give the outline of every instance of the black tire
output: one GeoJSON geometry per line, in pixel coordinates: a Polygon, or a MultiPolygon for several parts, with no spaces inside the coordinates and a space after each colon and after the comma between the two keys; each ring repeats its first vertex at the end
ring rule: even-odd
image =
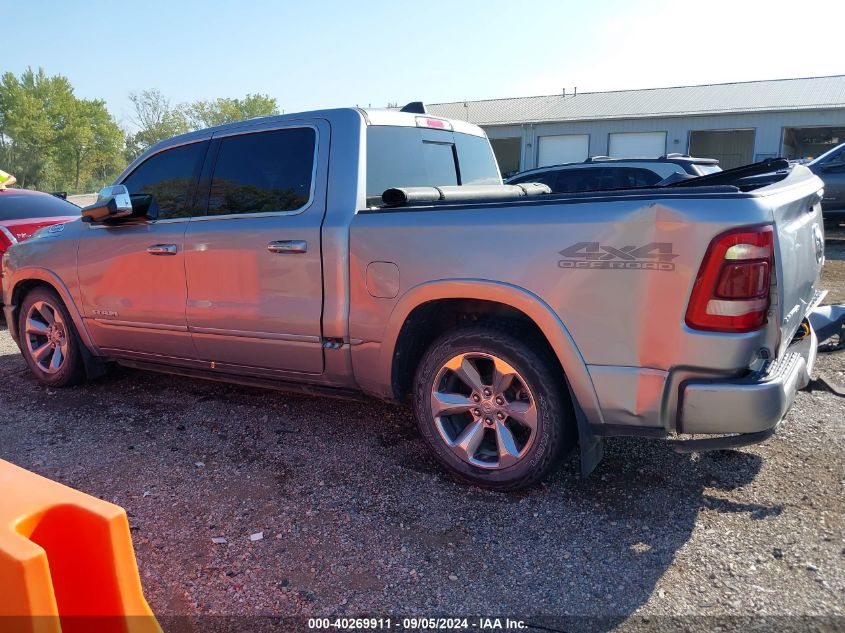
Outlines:
{"type": "Polygon", "coordinates": [[[22,354],[30,370],[39,382],[47,386],[62,388],[80,384],[86,379],[81,343],[72,320],[62,300],[54,290],[42,286],[34,289],[25,296],[21,304],[18,322],[18,333],[22,354]],[[60,367],[53,373],[49,373],[41,368],[33,356],[29,343],[31,335],[27,333],[27,318],[33,306],[40,302],[45,303],[57,312],[66,344],[60,367]]]}
{"type": "MultiPolygon", "coordinates": [[[[414,387],[414,409],[419,429],[437,458],[449,473],[462,482],[500,491],[512,491],[532,485],[544,478],[560,463],[562,456],[572,448],[577,437],[577,426],[564,378],[556,361],[544,342],[516,334],[516,330],[496,324],[468,326],[448,333],[435,340],[424,354],[416,372],[414,387]],[[519,375],[520,382],[524,382],[536,408],[536,423],[532,443],[526,445],[517,462],[505,467],[478,467],[456,454],[447,442],[432,410],[432,395],[435,380],[444,380],[443,367],[452,359],[465,353],[494,356],[510,365],[519,375]]],[[[476,412],[458,413],[458,426],[465,419],[473,420],[476,412]]],[[[485,434],[483,442],[492,443],[485,434]]],[[[452,424],[453,416],[444,416],[452,424]]]]}

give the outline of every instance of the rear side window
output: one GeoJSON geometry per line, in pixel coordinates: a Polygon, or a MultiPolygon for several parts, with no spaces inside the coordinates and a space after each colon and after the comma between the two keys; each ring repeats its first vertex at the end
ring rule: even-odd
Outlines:
{"type": "Polygon", "coordinates": [[[0,193],[0,220],[7,220],[80,215],[80,208],[71,203],[52,195],[46,194],[16,193],[14,189],[8,189],[0,193]]]}
{"type": "Polygon", "coordinates": [[[585,191],[594,191],[604,189],[602,177],[604,169],[592,168],[581,168],[579,169],[564,170],[557,172],[557,176],[553,190],[554,192],[565,193],[585,191]]]}
{"type": "Polygon", "coordinates": [[[557,172],[544,172],[522,177],[513,180],[508,184],[538,183],[548,185],[554,193],[555,189],[555,185],[557,177],[557,172]]]}
{"type": "Polygon", "coordinates": [[[649,187],[654,185],[661,180],[660,176],[654,172],[646,169],[621,167],[623,168],[612,168],[606,169],[607,175],[609,176],[606,189],[620,189],[649,187]]]}
{"type": "Polygon", "coordinates": [[[315,159],[316,133],[313,128],[291,128],[226,137],[222,138],[214,169],[209,200],[208,215],[262,213],[271,212],[294,211],[304,208],[310,200],[315,159]]]}
{"type": "Polygon", "coordinates": [[[843,150],[838,153],[832,156],[825,163],[832,166],[835,165],[841,165],[845,164],[845,150],[843,150]]]}
{"type": "Polygon", "coordinates": [[[181,146],[160,152],[147,159],[123,181],[132,197],[133,206],[147,206],[147,213],[161,219],[188,217],[197,214],[193,206],[193,198],[200,169],[208,146],[208,142],[200,142],[181,146]]]}
{"type": "Polygon", "coordinates": [[[379,204],[384,190],[396,187],[408,187],[501,184],[497,165],[491,148],[486,138],[465,134],[433,129],[391,126],[369,126],[367,130],[367,196],[369,204],[379,204]]]}

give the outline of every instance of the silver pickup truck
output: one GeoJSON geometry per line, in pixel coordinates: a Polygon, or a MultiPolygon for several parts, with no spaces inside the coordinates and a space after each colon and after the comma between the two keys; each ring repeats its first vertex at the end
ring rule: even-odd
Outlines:
{"type": "Polygon", "coordinates": [[[767,180],[730,183],[730,171],[671,187],[548,195],[542,185],[504,186],[484,131],[468,123],[411,112],[349,109],[269,117],[216,127],[163,141],[132,163],[81,220],[50,227],[10,249],[3,258],[5,317],[29,367],[40,383],[62,388],[102,374],[108,363],[239,383],[338,395],[368,394],[395,402],[411,401],[420,432],[446,470],[464,481],[501,490],[523,487],[547,475],[567,450],[580,445],[582,471],[589,472],[600,458],[602,437],[622,434],[663,438],[685,451],[738,446],[766,439],[780,422],[813,367],[816,340],[806,316],[820,295],[815,288],[824,259],[819,179],[801,165],[785,169],[767,180]]]}

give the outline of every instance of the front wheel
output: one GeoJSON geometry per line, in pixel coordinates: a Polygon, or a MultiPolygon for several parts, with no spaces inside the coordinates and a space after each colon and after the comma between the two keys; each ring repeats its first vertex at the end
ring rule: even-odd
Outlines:
{"type": "Polygon", "coordinates": [[[563,378],[550,352],[543,346],[492,326],[473,326],[446,334],[433,343],[424,355],[416,375],[414,406],[420,431],[447,470],[462,481],[497,490],[513,490],[528,486],[542,479],[557,465],[564,450],[571,447],[574,437],[574,418],[563,378]]]}
{"type": "Polygon", "coordinates": [[[73,323],[61,299],[53,290],[40,286],[26,295],[21,305],[19,323],[19,338],[23,355],[28,366],[39,382],[48,386],[63,387],[77,384],[83,380],[85,374],[80,345],[73,323]]]}

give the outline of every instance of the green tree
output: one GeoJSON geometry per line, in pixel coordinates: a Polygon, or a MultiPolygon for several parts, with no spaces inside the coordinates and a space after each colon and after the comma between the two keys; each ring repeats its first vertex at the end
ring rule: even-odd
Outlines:
{"type": "Polygon", "coordinates": [[[57,140],[61,131],[67,124],[75,97],[67,79],[61,76],[47,77],[42,68],[36,72],[29,68],[18,79],[13,73],[5,73],[0,81],[0,156],[5,170],[14,173],[21,187],[37,187],[45,185],[52,172],[52,162],[57,153],[57,140]]]}
{"type": "Polygon", "coordinates": [[[154,88],[137,93],[130,93],[129,98],[133,104],[134,110],[133,122],[138,129],[135,133],[126,132],[126,159],[130,161],[156,143],[167,138],[190,131],[190,126],[187,117],[182,107],[171,107],[170,101],[159,91],[154,88]]]}
{"type": "Polygon", "coordinates": [[[173,106],[160,91],[152,89],[128,95],[134,107],[133,131],[123,131],[115,122],[103,101],[76,98],[69,80],[61,75],[47,76],[43,69],[28,69],[18,77],[9,71],[0,77],[0,167],[16,176],[19,186],[55,190],[89,191],[111,181],[124,165],[161,140],[196,129],[259,116],[277,114],[279,110],[275,99],[263,94],[248,94],[243,98],[222,98],[173,106]]]}
{"type": "Polygon", "coordinates": [[[67,78],[59,75],[48,77],[42,69],[34,72],[30,67],[18,78],[12,73],[5,73],[0,80],[0,166],[17,177],[18,186],[45,189],[79,190],[90,181],[105,182],[122,166],[123,137],[119,128],[101,100],[77,99],[67,78]]]}
{"type": "Polygon", "coordinates": [[[82,184],[90,181],[102,185],[119,170],[122,163],[123,136],[119,126],[115,123],[102,100],[77,100],[69,106],[66,123],[58,136],[58,164],[65,183],[71,178],[72,190],[79,191],[82,184]]]}
{"type": "Polygon", "coordinates": [[[262,116],[274,115],[280,112],[275,98],[260,94],[247,94],[243,99],[233,98],[221,98],[211,101],[197,101],[188,105],[184,109],[191,126],[196,129],[210,127],[222,124],[262,116]]]}

